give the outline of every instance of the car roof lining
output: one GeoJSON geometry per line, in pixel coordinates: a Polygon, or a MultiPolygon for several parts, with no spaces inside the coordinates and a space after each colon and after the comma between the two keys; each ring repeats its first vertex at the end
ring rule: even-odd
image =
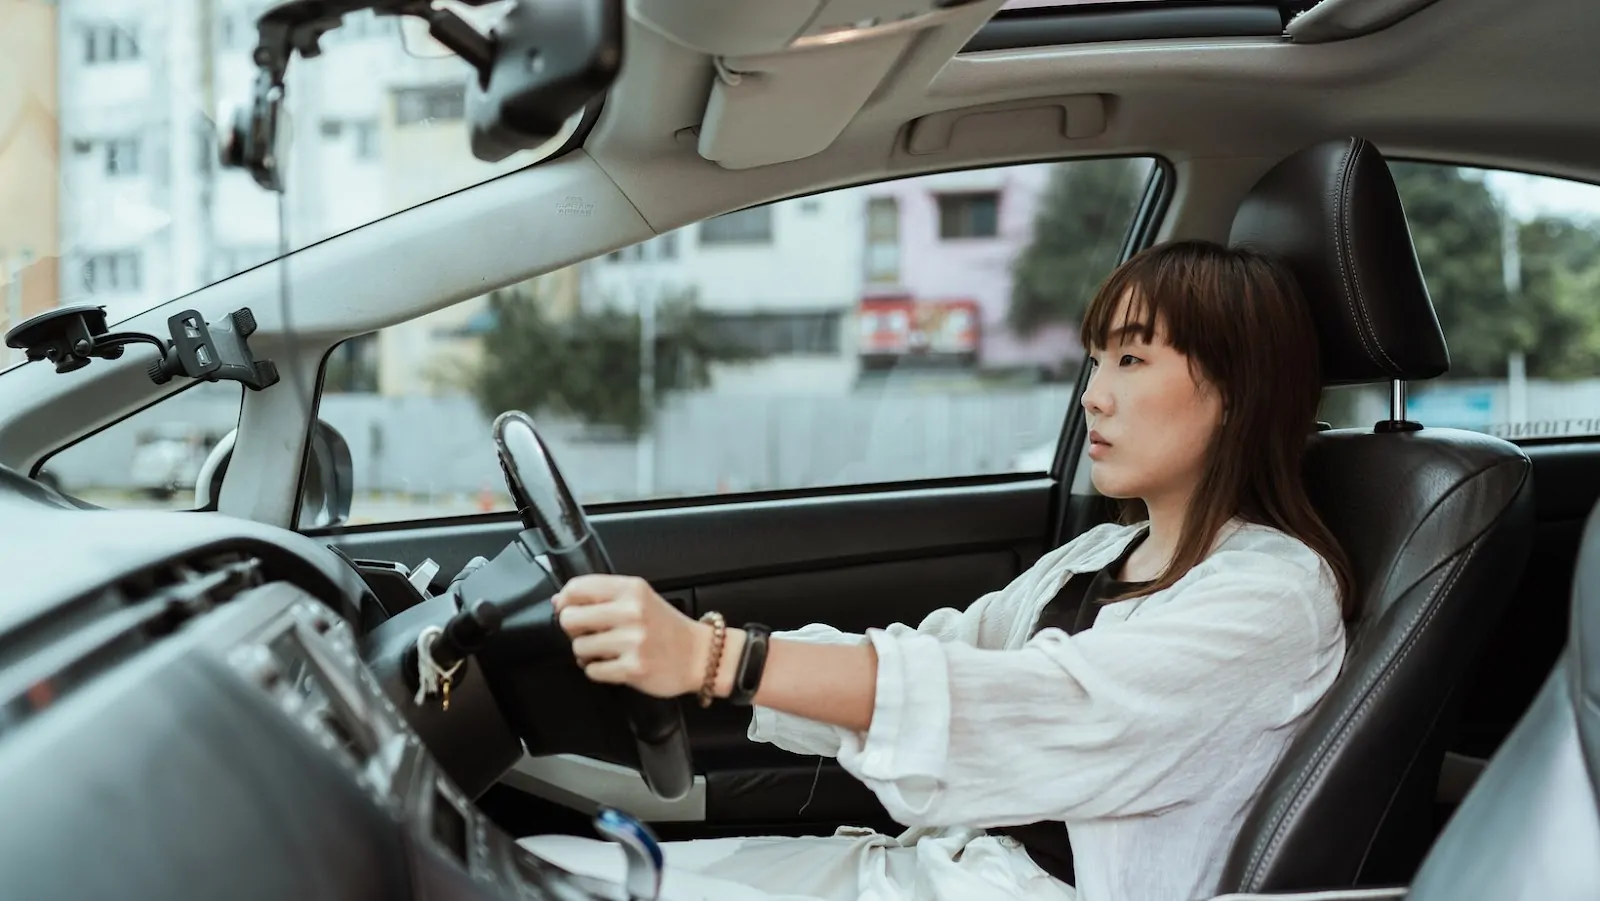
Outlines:
{"type": "Polygon", "coordinates": [[[1304,46],[1271,37],[1150,40],[958,53],[992,10],[925,34],[901,54],[868,100],[827,148],[801,159],[737,170],[726,169],[699,156],[693,130],[702,124],[715,73],[712,59],[632,21],[628,35],[630,59],[585,147],[658,232],[676,228],[729,210],[840,185],[925,171],[1108,154],[1160,154],[1181,167],[1187,160],[1257,160],[1262,171],[1275,159],[1326,137],[1361,133],[1387,154],[1428,157],[1600,181],[1600,122],[1586,96],[1595,73],[1588,36],[1600,32],[1600,4],[1569,0],[1525,5],[1497,0],[1447,0],[1430,4],[1391,26],[1361,37],[1304,46]],[[1027,107],[1011,117],[994,117],[937,153],[909,154],[904,149],[909,124],[929,114],[1001,104],[1087,95],[1106,97],[1106,127],[1096,135],[1067,139],[1027,107]]]}

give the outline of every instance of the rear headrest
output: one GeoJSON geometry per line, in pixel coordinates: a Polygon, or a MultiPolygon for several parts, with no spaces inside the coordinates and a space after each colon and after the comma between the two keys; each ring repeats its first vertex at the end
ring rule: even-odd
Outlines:
{"type": "Polygon", "coordinates": [[[1357,137],[1316,144],[1285,159],[1263,176],[1239,206],[1229,240],[1283,258],[1294,272],[1311,307],[1321,339],[1323,379],[1326,385],[1432,378],[1448,371],[1448,353],[1419,265],[1396,187],[1386,164],[1372,144],[1357,137]]]}

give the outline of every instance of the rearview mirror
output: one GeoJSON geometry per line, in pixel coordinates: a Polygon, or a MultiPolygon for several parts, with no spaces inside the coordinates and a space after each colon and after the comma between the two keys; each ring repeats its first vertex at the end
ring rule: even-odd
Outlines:
{"type": "Polygon", "coordinates": [[[613,83],[622,65],[624,16],[622,0],[541,0],[512,5],[494,28],[495,59],[487,79],[475,79],[469,83],[466,104],[471,151],[483,162],[499,162],[517,151],[537,148],[557,136],[570,121],[613,83]]]}
{"type": "MultiPolygon", "coordinates": [[[[301,491],[297,529],[330,528],[347,522],[353,497],[352,459],[348,445],[340,433],[325,422],[318,420],[311,434],[301,491]]],[[[195,486],[197,510],[215,510],[237,436],[237,429],[229,432],[213,447],[200,469],[195,486]]]]}

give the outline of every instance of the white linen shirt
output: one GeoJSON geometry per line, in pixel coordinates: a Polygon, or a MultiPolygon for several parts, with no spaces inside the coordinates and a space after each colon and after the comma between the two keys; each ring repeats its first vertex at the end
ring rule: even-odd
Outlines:
{"type": "Polygon", "coordinates": [[[1211,896],[1248,807],[1297,729],[1338,676],[1346,641],[1333,573],[1308,546],[1278,530],[1235,520],[1224,527],[1207,558],[1166,591],[1103,606],[1092,628],[1073,635],[1050,627],[1029,638],[1040,612],[1071,574],[1099,570],[1116,559],[1142,526],[1102,525],[1050,553],[1002,589],[983,596],[965,610],[940,609],[914,629],[901,624],[855,636],[820,624],[777,635],[784,639],[839,643],[872,641],[878,660],[874,715],[864,734],[756,706],[748,736],[798,753],[831,756],[871,789],[896,821],[913,828],[899,840],[923,844],[919,867],[953,866],[979,842],[1007,848],[1012,865],[1035,877],[1039,871],[1015,841],[975,830],[1045,820],[1066,822],[1074,854],[1077,901],[1190,901],[1211,896]]]}

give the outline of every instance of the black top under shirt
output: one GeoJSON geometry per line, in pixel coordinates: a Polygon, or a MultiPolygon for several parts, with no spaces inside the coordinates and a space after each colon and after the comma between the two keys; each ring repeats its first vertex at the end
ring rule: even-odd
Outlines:
{"type": "MultiPolygon", "coordinates": [[[[1071,635],[1090,628],[1106,600],[1149,585],[1149,581],[1139,582],[1121,581],[1115,578],[1131,554],[1148,537],[1148,530],[1143,530],[1134,537],[1116,559],[1098,571],[1073,574],[1041,611],[1029,638],[1046,628],[1058,628],[1071,635]]],[[[1034,862],[1053,877],[1069,884],[1075,881],[1070,841],[1066,825],[1059,821],[1042,821],[1034,823],[988,829],[991,834],[1008,836],[1019,841],[1034,862]]]]}

